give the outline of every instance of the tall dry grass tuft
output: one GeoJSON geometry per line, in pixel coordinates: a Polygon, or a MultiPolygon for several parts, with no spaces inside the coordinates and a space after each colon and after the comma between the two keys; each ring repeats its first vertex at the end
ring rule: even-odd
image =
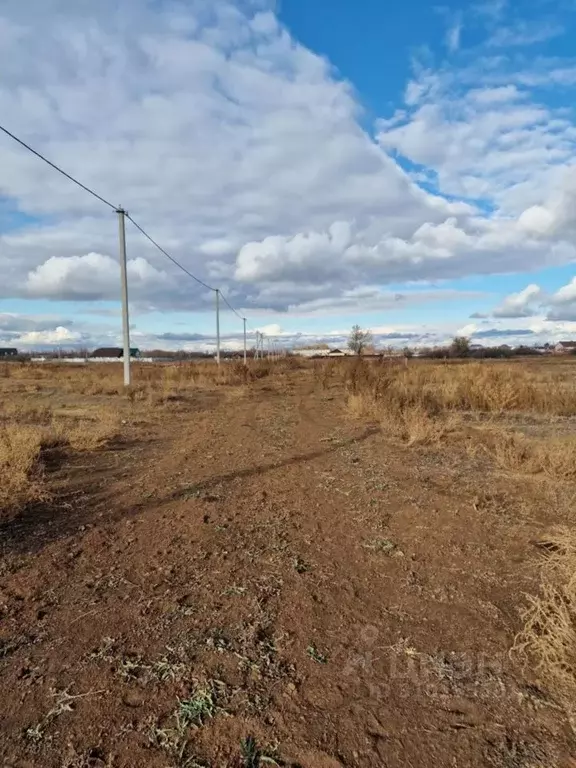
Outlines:
{"type": "Polygon", "coordinates": [[[550,477],[571,480],[576,479],[576,435],[541,438],[532,438],[521,433],[495,428],[476,430],[476,435],[500,467],[516,472],[531,474],[543,474],[550,477]]]}
{"type": "Polygon", "coordinates": [[[497,425],[495,417],[511,413],[562,415],[576,414],[576,378],[571,372],[564,378],[560,374],[552,387],[549,369],[523,367],[518,364],[471,363],[467,364],[419,363],[407,368],[371,362],[358,358],[341,365],[340,372],[348,393],[348,409],[359,416],[364,416],[380,421],[384,431],[397,436],[409,444],[435,443],[455,432],[460,414],[490,415],[490,426],[486,428],[479,424],[469,432],[474,438],[469,451],[486,450],[502,468],[516,472],[541,475],[568,480],[576,479],[576,436],[528,437],[497,425]]]}
{"type": "Polygon", "coordinates": [[[31,503],[49,499],[50,495],[46,481],[44,462],[45,451],[51,448],[71,448],[81,451],[93,451],[103,446],[119,434],[121,421],[119,412],[113,408],[100,408],[96,416],[55,416],[51,409],[41,406],[34,407],[25,402],[17,402],[4,409],[3,420],[0,424],[0,512],[13,512],[31,503]]]}
{"type": "Polygon", "coordinates": [[[16,424],[2,424],[0,428],[0,510],[12,511],[28,503],[46,498],[47,493],[43,483],[43,468],[41,460],[42,450],[56,444],[57,439],[51,430],[44,427],[16,424]]]}
{"type": "Polygon", "coordinates": [[[518,654],[536,670],[542,681],[559,702],[566,708],[573,730],[576,730],[576,535],[571,529],[557,531],[548,541],[539,543],[547,554],[542,569],[542,582],[540,595],[528,597],[528,605],[521,615],[525,626],[516,638],[512,651],[518,654]]]}
{"type": "Polygon", "coordinates": [[[349,393],[369,392],[377,399],[385,399],[402,407],[421,406],[429,413],[436,413],[447,410],[490,413],[519,412],[559,415],[576,415],[576,377],[570,376],[563,378],[548,372],[532,371],[517,364],[471,363],[467,364],[415,363],[407,367],[402,367],[367,361],[360,358],[352,361],[345,361],[341,369],[346,387],[349,393]]]}
{"type": "Polygon", "coordinates": [[[120,432],[121,422],[120,412],[113,408],[100,409],[97,417],[77,418],[54,418],[52,422],[52,433],[61,445],[69,445],[77,451],[93,451],[105,445],[118,436],[120,432]]]}
{"type": "Polygon", "coordinates": [[[451,416],[433,415],[428,412],[421,406],[401,407],[396,403],[361,393],[348,395],[348,409],[355,417],[366,417],[377,421],[381,426],[384,433],[392,435],[409,445],[420,445],[437,443],[453,431],[457,423],[451,416]]]}

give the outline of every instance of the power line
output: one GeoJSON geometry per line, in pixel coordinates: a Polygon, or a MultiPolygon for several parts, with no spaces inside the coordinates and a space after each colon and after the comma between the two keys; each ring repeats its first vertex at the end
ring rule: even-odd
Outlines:
{"type": "Polygon", "coordinates": [[[89,193],[94,197],[114,210],[118,209],[117,207],[69,174],[50,160],[13,134],[0,124],[0,130],[26,149],[31,152],[61,174],[89,193]]]}
{"type": "MultiPolygon", "coordinates": [[[[79,181],[25,142],[0,124],[0,130],[16,142],[36,156],[62,175],[68,179],[116,212],[120,210],[118,207],[99,195],[93,190],[79,181]]],[[[165,256],[185,273],[199,284],[208,290],[215,292],[217,290],[197,277],[187,269],[164,249],[125,211],[126,216],[141,233],[146,238],[165,256]]],[[[225,303],[229,308],[239,319],[245,320],[234,308],[223,293],[219,291],[220,295],[225,303]]]]}
{"type": "Polygon", "coordinates": [[[239,319],[244,320],[245,318],[239,314],[229,302],[221,290],[220,293],[221,297],[225,303],[229,308],[239,319]]]}
{"type": "Polygon", "coordinates": [[[208,285],[189,271],[156,242],[127,212],[125,215],[143,235],[166,257],[190,277],[198,283],[207,289],[215,292],[216,289],[208,285]]]}
{"type": "Polygon", "coordinates": [[[242,320],[244,319],[234,308],[220,289],[214,288],[201,280],[188,270],[178,261],[173,257],[152,238],[131,216],[128,212],[126,216],[143,235],[164,255],[184,272],[198,283],[207,289],[216,292],[217,289],[221,298],[228,307],[238,318],[242,320]]]}

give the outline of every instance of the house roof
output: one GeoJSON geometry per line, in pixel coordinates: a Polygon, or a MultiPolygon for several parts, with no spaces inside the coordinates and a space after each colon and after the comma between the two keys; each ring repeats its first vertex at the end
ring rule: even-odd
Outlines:
{"type": "MultiPolygon", "coordinates": [[[[91,357],[119,358],[123,357],[123,348],[98,348],[91,353],[91,357]]],[[[139,349],[135,348],[130,348],[130,356],[135,357],[139,355],[139,349]]]]}
{"type": "Polygon", "coordinates": [[[98,348],[92,352],[91,357],[123,357],[123,350],[120,348],[98,348]]]}
{"type": "Polygon", "coordinates": [[[576,341],[561,341],[557,343],[561,346],[569,348],[576,348],[576,341]]]}

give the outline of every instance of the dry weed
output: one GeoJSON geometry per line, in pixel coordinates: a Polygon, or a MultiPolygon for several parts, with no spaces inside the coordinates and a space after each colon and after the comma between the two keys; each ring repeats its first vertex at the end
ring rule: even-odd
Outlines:
{"type": "Polygon", "coordinates": [[[53,424],[53,433],[58,436],[61,443],[68,444],[77,451],[94,451],[118,436],[121,422],[120,415],[115,409],[108,408],[100,410],[97,418],[91,419],[54,419],[53,424]]]}
{"type": "Polygon", "coordinates": [[[492,429],[480,431],[481,438],[487,442],[489,449],[497,463],[502,467],[514,471],[536,474],[542,473],[552,477],[562,478],[568,480],[576,478],[576,436],[570,436],[547,438],[530,438],[521,433],[492,429]]]}
{"type": "Polygon", "coordinates": [[[525,626],[516,638],[512,651],[521,655],[533,666],[550,691],[565,707],[573,728],[576,726],[576,535],[569,528],[559,531],[540,545],[547,555],[542,568],[542,583],[540,595],[528,597],[528,605],[521,615],[525,626]]]}
{"type": "Polygon", "coordinates": [[[356,393],[348,396],[348,409],[354,416],[371,418],[381,424],[383,432],[394,435],[409,445],[438,443],[455,429],[457,421],[453,416],[446,417],[433,415],[420,405],[401,407],[396,403],[378,399],[365,394],[356,393]]]}
{"type": "Polygon", "coordinates": [[[516,364],[488,363],[451,364],[437,363],[418,363],[405,367],[356,359],[343,362],[340,370],[348,392],[354,394],[361,392],[370,394],[377,399],[384,399],[401,407],[420,405],[430,414],[447,410],[456,411],[470,411],[497,414],[513,411],[557,415],[576,415],[576,384],[573,376],[564,378],[552,372],[534,371],[516,364]]]}
{"type": "Polygon", "coordinates": [[[5,424],[0,427],[0,509],[10,511],[32,501],[36,501],[46,497],[46,492],[43,488],[41,454],[43,449],[57,444],[58,437],[48,428],[16,424],[5,424]]]}

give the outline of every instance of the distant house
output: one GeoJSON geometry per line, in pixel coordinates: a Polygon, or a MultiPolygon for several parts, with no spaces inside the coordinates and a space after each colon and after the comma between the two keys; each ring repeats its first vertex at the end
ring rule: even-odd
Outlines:
{"type": "Polygon", "coordinates": [[[15,348],[0,348],[0,358],[13,357],[19,356],[18,355],[18,350],[15,348]]]}
{"type": "Polygon", "coordinates": [[[339,349],[331,349],[324,345],[316,347],[305,347],[293,349],[293,354],[304,357],[312,358],[335,357],[349,356],[350,352],[339,349]]]}
{"type": "MultiPolygon", "coordinates": [[[[100,348],[95,350],[94,350],[90,356],[91,358],[108,359],[123,359],[123,348],[100,348]]],[[[130,357],[140,357],[140,351],[136,348],[130,348],[130,357]]]]}
{"type": "Polygon", "coordinates": [[[329,348],[325,347],[304,347],[300,348],[296,348],[293,350],[293,354],[296,355],[309,358],[324,357],[328,356],[329,348]]]}
{"type": "Polygon", "coordinates": [[[576,341],[560,341],[555,345],[554,350],[555,354],[576,354],[576,341]]]}

